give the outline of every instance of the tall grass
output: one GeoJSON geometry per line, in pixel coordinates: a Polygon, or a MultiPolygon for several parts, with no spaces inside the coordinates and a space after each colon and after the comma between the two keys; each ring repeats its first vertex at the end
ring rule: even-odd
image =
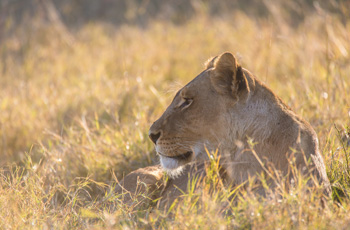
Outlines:
{"type": "Polygon", "coordinates": [[[268,19],[260,19],[249,17],[240,10],[224,17],[211,17],[204,11],[185,23],[179,25],[155,19],[145,28],[127,25],[115,29],[104,23],[88,23],[73,33],[74,40],[70,43],[57,34],[57,30],[49,26],[37,27],[34,33],[26,33],[27,29],[19,27],[13,35],[0,43],[0,148],[1,154],[0,229],[23,228],[117,228],[225,228],[277,228],[284,229],[299,228],[346,229],[350,223],[349,119],[350,115],[350,61],[349,18],[341,19],[335,15],[317,12],[310,14],[297,26],[268,19]],[[194,190],[177,202],[169,213],[151,206],[132,210],[120,203],[117,196],[112,200],[118,208],[114,213],[109,213],[105,198],[116,179],[135,169],[158,163],[152,144],[147,135],[149,126],[160,116],[178,89],[201,71],[207,58],[229,50],[237,56],[244,67],[250,70],[299,114],[311,123],[318,135],[329,178],[332,183],[334,201],[329,201],[323,208],[316,198],[317,194],[306,194],[301,191],[293,193],[283,193],[282,197],[260,198],[248,190],[243,190],[233,203],[229,201],[230,192],[221,186],[216,186],[218,181],[213,164],[206,183],[215,187],[214,191],[205,186],[194,190]]]}

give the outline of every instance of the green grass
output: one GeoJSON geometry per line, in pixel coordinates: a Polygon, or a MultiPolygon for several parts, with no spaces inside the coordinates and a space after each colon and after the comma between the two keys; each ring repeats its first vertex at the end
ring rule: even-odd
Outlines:
{"type": "MultiPolygon", "coordinates": [[[[101,23],[89,23],[73,33],[74,41],[69,44],[50,26],[39,26],[34,33],[25,33],[25,28],[18,27],[13,35],[0,43],[0,167],[0,225],[0,229],[47,228],[61,229],[82,228],[160,228],[191,229],[195,228],[282,229],[308,228],[315,229],[346,229],[350,224],[350,155],[349,145],[350,107],[350,43],[349,39],[350,19],[342,20],[335,15],[310,14],[297,26],[265,19],[254,19],[237,10],[234,14],[221,18],[208,16],[205,12],[180,25],[154,20],[146,28],[124,25],[117,29],[101,23]],[[154,207],[144,207],[133,211],[121,204],[116,196],[113,201],[118,208],[114,214],[109,212],[104,198],[117,178],[121,179],[127,172],[159,162],[147,134],[150,125],[161,115],[177,90],[201,71],[206,60],[225,51],[231,51],[237,56],[244,67],[250,70],[300,115],[311,123],[318,135],[322,152],[326,163],[328,176],[332,183],[334,201],[328,201],[323,208],[316,193],[306,194],[301,188],[294,193],[283,192],[280,197],[258,198],[248,190],[243,190],[233,203],[229,200],[230,191],[220,186],[213,190],[206,185],[186,195],[167,213],[154,207]]],[[[207,184],[215,186],[219,179],[211,172],[207,184]]]]}

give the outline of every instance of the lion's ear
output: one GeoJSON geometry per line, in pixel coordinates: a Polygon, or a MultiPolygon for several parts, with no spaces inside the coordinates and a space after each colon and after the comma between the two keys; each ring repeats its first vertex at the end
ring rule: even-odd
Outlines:
{"type": "Polygon", "coordinates": [[[214,56],[216,57],[210,58],[205,62],[205,68],[207,69],[215,67],[214,66],[215,61],[218,57],[219,56],[214,56]]]}
{"type": "Polygon", "coordinates": [[[230,53],[226,52],[221,55],[215,59],[214,66],[213,74],[211,76],[211,81],[216,91],[221,94],[230,94],[236,97],[240,97],[249,93],[249,87],[248,82],[243,72],[242,67],[238,63],[235,57],[230,53]]]}

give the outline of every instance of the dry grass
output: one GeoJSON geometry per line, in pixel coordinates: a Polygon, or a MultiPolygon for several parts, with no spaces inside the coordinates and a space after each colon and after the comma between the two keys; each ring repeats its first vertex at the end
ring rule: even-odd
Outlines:
{"type": "MultiPolygon", "coordinates": [[[[304,228],[319,229],[346,229],[350,224],[350,155],[349,121],[350,113],[350,35],[350,19],[341,21],[336,15],[321,13],[311,13],[297,26],[290,26],[287,22],[252,18],[239,11],[224,17],[210,17],[203,11],[186,23],[179,25],[155,20],[146,28],[125,25],[117,29],[102,23],[90,23],[73,33],[74,41],[68,42],[50,26],[42,26],[30,33],[20,26],[12,37],[0,42],[0,148],[1,154],[0,229],[47,228],[133,228],[191,228],[216,229],[220,227],[282,229],[304,228]],[[213,191],[205,187],[189,194],[168,213],[151,207],[132,212],[121,205],[116,197],[114,201],[119,207],[115,213],[109,213],[102,201],[114,180],[135,169],[157,163],[157,158],[147,134],[149,126],[162,113],[178,88],[196,76],[203,68],[202,64],[210,57],[227,50],[236,54],[243,65],[267,84],[300,115],[310,122],[318,134],[329,177],[333,185],[333,197],[341,203],[328,202],[322,209],[316,194],[305,194],[301,188],[293,193],[283,192],[281,197],[257,198],[248,191],[242,193],[235,204],[228,202],[229,192],[220,187],[213,191]]],[[[209,180],[211,185],[217,181],[214,172],[209,180]]]]}

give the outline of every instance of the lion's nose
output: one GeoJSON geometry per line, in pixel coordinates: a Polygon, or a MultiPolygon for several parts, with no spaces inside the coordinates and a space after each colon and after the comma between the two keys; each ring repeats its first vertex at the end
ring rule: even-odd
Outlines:
{"type": "Polygon", "coordinates": [[[161,132],[156,132],[158,133],[150,133],[149,136],[153,143],[156,144],[156,143],[159,138],[161,134],[161,132]]]}

